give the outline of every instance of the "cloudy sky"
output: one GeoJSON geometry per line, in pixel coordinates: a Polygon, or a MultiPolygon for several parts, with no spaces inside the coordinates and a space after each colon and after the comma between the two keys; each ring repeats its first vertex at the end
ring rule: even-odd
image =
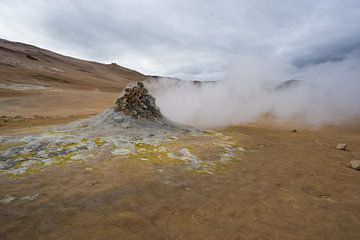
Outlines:
{"type": "Polygon", "coordinates": [[[81,0],[0,0],[0,38],[29,43],[64,54],[105,63],[116,62],[121,65],[135,69],[146,74],[163,75],[188,79],[211,80],[225,78],[228,69],[240,56],[254,53],[276,56],[286,59],[298,68],[321,63],[342,61],[349,56],[360,57],[360,0],[304,0],[300,1],[290,0],[224,0],[220,1],[202,0],[184,1],[176,0],[105,0],[99,1],[81,0]]]}

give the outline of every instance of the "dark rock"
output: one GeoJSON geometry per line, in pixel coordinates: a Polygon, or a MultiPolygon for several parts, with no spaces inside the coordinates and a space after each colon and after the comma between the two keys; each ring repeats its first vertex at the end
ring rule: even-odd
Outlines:
{"type": "Polygon", "coordinates": [[[137,82],[137,86],[141,88],[144,88],[144,84],[141,82],[137,82]]]}
{"type": "Polygon", "coordinates": [[[32,55],[31,54],[27,54],[26,56],[28,59],[38,61],[38,59],[32,55]]]}
{"type": "Polygon", "coordinates": [[[155,103],[155,98],[149,94],[143,83],[139,82],[138,81],[137,85],[131,88],[125,88],[125,94],[121,97],[116,100],[114,109],[118,112],[122,112],[133,117],[138,119],[140,118],[152,120],[159,119],[163,117],[159,109],[155,103]]]}

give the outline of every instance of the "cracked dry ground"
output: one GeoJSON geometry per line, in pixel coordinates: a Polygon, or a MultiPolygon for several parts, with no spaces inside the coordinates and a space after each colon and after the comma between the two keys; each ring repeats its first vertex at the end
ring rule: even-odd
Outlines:
{"type": "MultiPolygon", "coordinates": [[[[234,159],[216,168],[213,174],[203,172],[189,171],[177,164],[117,156],[99,161],[83,161],[48,167],[35,174],[21,178],[12,178],[5,174],[0,175],[0,239],[202,239],[360,239],[360,172],[346,167],[350,160],[360,158],[360,127],[344,128],[300,129],[295,133],[289,132],[287,128],[255,124],[217,130],[245,148],[245,152],[236,155],[234,159]],[[340,142],[349,143],[349,151],[339,151],[334,147],[340,142]]],[[[189,146],[199,143],[202,137],[190,136],[178,139],[180,145],[189,146]]],[[[211,144],[206,144],[195,153],[211,158],[214,150],[211,144]]]]}

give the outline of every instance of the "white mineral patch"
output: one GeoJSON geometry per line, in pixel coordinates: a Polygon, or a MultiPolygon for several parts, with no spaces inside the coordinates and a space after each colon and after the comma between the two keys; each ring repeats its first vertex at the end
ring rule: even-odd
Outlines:
{"type": "Polygon", "coordinates": [[[6,204],[7,204],[15,200],[16,198],[12,196],[7,194],[4,198],[0,200],[1,203],[6,204]]]}
{"type": "Polygon", "coordinates": [[[36,85],[26,84],[4,83],[0,83],[0,89],[15,90],[44,90],[49,88],[47,87],[36,85]]]}
{"type": "Polygon", "coordinates": [[[82,160],[83,159],[83,155],[81,154],[77,154],[74,156],[70,158],[73,160],[82,160]]]}
{"type": "Polygon", "coordinates": [[[33,160],[29,160],[29,161],[24,162],[20,165],[23,167],[29,167],[35,163],[37,162],[33,160]]]}
{"type": "Polygon", "coordinates": [[[2,170],[3,169],[7,169],[8,168],[8,164],[5,162],[0,162],[0,169],[2,170]]]}
{"type": "Polygon", "coordinates": [[[238,147],[237,150],[244,152],[245,152],[245,149],[242,147],[238,147]]]}
{"type": "Polygon", "coordinates": [[[48,159],[50,158],[41,160],[42,163],[44,163],[44,165],[47,165],[45,166],[50,165],[55,161],[52,159],[48,159]]]}
{"type": "Polygon", "coordinates": [[[128,149],[116,149],[111,152],[111,153],[115,155],[127,155],[131,153],[132,152],[128,149]]]}
{"type": "Polygon", "coordinates": [[[28,167],[21,167],[19,168],[13,169],[8,171],[10,174],[19,175],[26,173],[26,172],[28,169],[28,167]]]}
{"type": "Polygon", "coordinates": [[[55,67],[51,67],[50,70],[54,72],[64,72],[62,69],[56,68],[55,67]]]}
{"type": "Polygon", "coordinates": [[[35,193],[35,194],[29,196],[25,196],[20,199],[22,200],[27,200],[32,201],[38,197],[39,195],[39,193],[35,193]]]}
{"type": "Polygon", "coordinates": [[[171,136],[166,139],[171,140],[177,140],[179,138],[175,136],[171,136]]]}
{"type": "Polygon", "coordinates": [[[195,156],[192,154],[190,152],[188,148],[182,148],[180,151],[180,152],[182,155],[179,159],[183,160],[189,163],[190,163],[190,167],[193,169],[199,169],[200,167],[200,163],[196,156],[195,156]]]}
{"type": "Polygon", "coordinates": [[[167,156],[170,158],[175,159],[180,158],[174,153],[170,152],[166,154],[168,155],[167,156]]]}
{"type": "Polygon", "coordinates": [[[231,160],[234,156],[235,155],[231,152],[227,151],[227,152],[221,154],[220,162],[221,160],[222,162],[231,160]]]}
{"type": "Polygon", "coordinates": [[[162,145],[159,149],[159,152],[166,152],[167,150],[167,148],[163,146],[162,145]]]}

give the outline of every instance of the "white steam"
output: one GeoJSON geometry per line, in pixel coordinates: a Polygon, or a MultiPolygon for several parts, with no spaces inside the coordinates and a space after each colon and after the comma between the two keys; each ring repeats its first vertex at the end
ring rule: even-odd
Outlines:
{"type": "Polygon", "coordinates": [[[150,88],[157,99],[157,103],[165,116],[180,123],[203,127],[217,127],[250,122],[266,117],[282,122],[292,122],[316,125],[329,124],[340,124],[351,121],[360,117],[360,60],[356,58],[349,58],[339,62],[332,62],[304,67],[300,69],[293,67],[285,61],[278,61],[264,57],[246,56],[238,62],[235,67],[231,70],[227,79],[221,82],[196,85],[191,82],[181,81],[175,81],[163,79],[150,84],[150,88]],[[280,84],[289,79],[300,79],[297,83],[277,89],[280,84]]]}

